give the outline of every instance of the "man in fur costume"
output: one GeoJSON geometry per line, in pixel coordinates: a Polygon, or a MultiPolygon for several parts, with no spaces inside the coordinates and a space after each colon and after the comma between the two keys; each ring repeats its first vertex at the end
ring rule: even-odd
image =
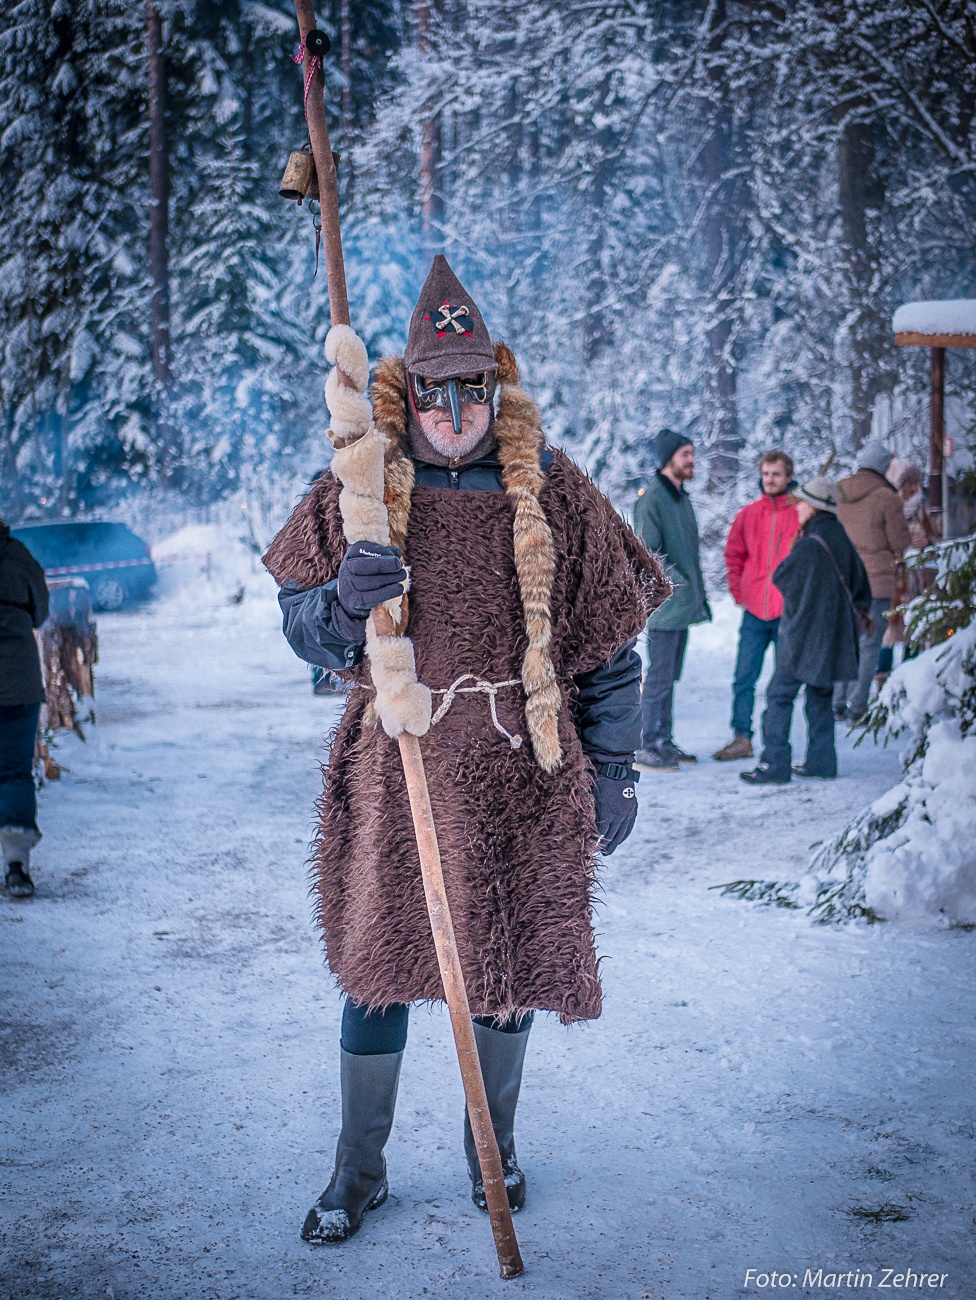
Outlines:
{"type": "MultiPolygon", "coordinates": [[[[330,470],[299,504],[264,559],[279,585],[286,637],[302,659],[348,675],[354,684],[331,748],[316,844],[313,884],[330,967],[346,994],[341,1031],[342,1124],[333,1179],[307,1217],[301,1235],[314,1243],[344,1241],[388,1195],[383,1148],[391,1128],[410,1003],[443,998],[398,745],[377,722],[382,681],[364,653],[370,610],[405,591],[406,631],[435,714],[421,741],[451,907],[493,1123],[513,1210],[525,1202],[525,1180],[515,1157],[514,1118],[528,1033],[535,1010],[555,1011],[566,1024],[600,1016],[601,995],[590,915],[597,852],[610,853],[629,835],[637,812],[633,756],[640,739],[640,665],[634,639],[671,589],[659,566],[592,483],[560,452],[546,446],[535,404],[520,387],[516,361],[506,345],[492,343],[479,311],[442,256],[436,257],[414,313],[404,356],[381,361],[371,389],[373,421],[386,442],[384,480],[391,546],[345,540],[339,482],[330,470]]],[[[485,1209],[484,1189],[467,1116],[464,1141],[475,1203],[485,1209]]]]}

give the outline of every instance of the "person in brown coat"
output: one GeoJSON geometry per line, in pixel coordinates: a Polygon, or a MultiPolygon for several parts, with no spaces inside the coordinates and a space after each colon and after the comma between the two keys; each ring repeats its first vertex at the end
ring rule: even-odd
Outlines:
{"type": "Polygon", "coordinates": [[[838,481],[837,516],[865,566],[871,584],[872,602],[870,614],[873,627],[861,636],[858,678],[855,682],[837,684],[833,700],[835,717],[857,723],[866,713],[872,680],[876,672],[889,609],[896,590],[899,568],[905,551],[912,543],[898,491],[886,477],[893,456],[879,441],[868,441],[861,450],[855,474],[838,481]]]}
{"type": "MultiPolygon", "coordinates": [[[[305,496],[269,549],[264,562],[279,584],[286,636],[300,657],[340,672],[354,684],[331,748],[315,849],[313,889],[330,967],[345,994],[340,1045],[342,1121],[332,1181],[307,1215],[301,1236],[315,1243],[343,1242],[388,1195],[384,1146],[390,1132],[411,1003],[443,1000],[398,744],[385,729],[383,668],[368,615],[380,603],[402,599],[409,564],[407,627],[420,683],[433,694],[434,714],[421,737],[433,811],[491,1114],[513,1210],[525,1201],[525,1180],[514,1154],[514,1117],[529,1026],[535,1010],[554,1011],[566,1024],[600,1016],[601,993],[590,913],[599,852],[610,852],[629,834],[637,811],[633,756],[640,740],[640,662],[633,645],[648,616],[671,592],[660,566],[594,485],[563,453],[546,445],[536,405],[521,387],[515,358],[505,344],[493,343],[477,308],[442,256],[437,256],[412,318],[405,356],[381,360],[372,387],[372,422],[386,440],[384,482],[391,545],[346,540],[344,520],[357,503],[348,475],[328,471],[305,496]]],[[[475,1204],[485,1209],[484,1189],[468,1123],[463,1137],[475,1204]]],[[[330,402],[334,428],[342,435],[336,403],[330,402]]]]}

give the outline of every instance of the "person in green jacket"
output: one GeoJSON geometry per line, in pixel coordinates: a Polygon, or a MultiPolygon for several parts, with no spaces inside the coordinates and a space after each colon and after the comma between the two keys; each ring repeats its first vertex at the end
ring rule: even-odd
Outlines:
{"type": "Polygon", "coordinates": [[[674,686],[681,674],[689,626],[712,620],[700,563],[699,533],[693,505],[684,485],[694,477],[694,449],[690,438],[668,429],[661,429],[655,443],[658,470],[651,484],[639,494],[634,517],[635,529],[650,551],[661,556],[674,589],[672,596],[651,616],[647,626],[648,667],[642,690],[642,747],[635,757],[635,766],[645,771],[678,772],[680,763],[694,763],[697,757],[677,747],[672,738],[674,686]]]}

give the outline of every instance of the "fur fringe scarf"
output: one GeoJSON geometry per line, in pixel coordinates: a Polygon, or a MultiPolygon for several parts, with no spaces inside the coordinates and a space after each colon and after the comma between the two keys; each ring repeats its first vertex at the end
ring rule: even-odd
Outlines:
{"type": "MultiPolygon", "coordinates": [[[[326,339],[326,357],[334,366],[326,381],[325,394],[332,422],[330,436],[336,449],[331,470],[342,486],[338,504],[347,542],[370,541],[384,546],[391,544],[391,518],[385,499],[387,494],[385,466],[386,439],[374,424],[367,392],[368,360],[364,344],[348,325],[333,326],[326,339]]],[[[372,617],[366,623],[366,647],[375,693],[374,710],[391,739],[405,732],[421,737],[431,726],[432,700],[430,689],[418,681],[413,644],[406,633],[408,595],[384,603],[390,620],[389,632],[380,634],[372,617]]],[[[411,489],[413,471],[409,464],[411,489]]]]}
{"type": "MultiPolygon", "coordinates": [[[[526,695],[525,718],[536,762],[546,772],[556,771],[563,760],[557,728],[561,697],[551,656],[552,629],[551,602],[555,570],[555,552],[551,530],[538,498],[545,481],[540,460],[545,441],[537,405],[522,389],[514,353],[502,342],[494,344],[499,398],[495,429],[504,488],[514,508],[513,540],[515,564],[525,621],[527,644],[521,674],[526,695]]],[[[388,515],[390,541],[405,553],[414,478],[413,464],[407,451],[407,379],[402,358],[388,357],[379,362],[370,392],[375,428],[385,436],[384,497],[388,515]]]]}

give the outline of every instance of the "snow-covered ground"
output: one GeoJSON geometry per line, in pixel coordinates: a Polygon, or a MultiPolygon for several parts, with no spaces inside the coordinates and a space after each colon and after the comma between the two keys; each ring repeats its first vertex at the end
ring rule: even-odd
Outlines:
{"type": "MultiPolygon", "coordinates": [[[[163,596],[149,608],[99,618],[98,722],[86,747],[69,737],[61,746],[65,778],[44,790],[33,902],[3,901],[3,1157],[0,1294],[14,1298],[116,1297],[281,1300],[285,1297],[579,1297],[714,1300],[770,1293],[769,1271],[799,1296],[886,1289],[907,1272],[945,1275],[937,1295],[975,1296],[974,932],[898,926],[814,928],[800,915],[732,902],[707,887],[744,876],[779,880],[802,873],[810,848],[899,779],[896,754],[842,742],[841,780],[754,791],[706,755],[726,739],[735,614],[726,600],[714,626],[694,631],[677,705],[677,739],[705,760],[673,777],[643,776],[638,832],[605,866],[598,924],[607,1002],[601,1021],[571,1030],[540,1017],[529,1045],[518,1139],[530,1197],[516,1224],[527,1269],[520,1281],[499,1281],[487,1221],[470,1204],[461,1145],[462,1096],[445,1014],[414,1011],[390,1158],[391,1198],[344,1248],[309,1248],[297,1236],[306,1208],[328,1182],[337,1127],[337,1035],[340,1006],[310,924],[304,864],[325,739],[340,705],[311,696],[306,672],[281,639],[270,580],[246,571],[239,604],[241,560],[214,546],[208,581],[191,561],[170,566],[163,596]]],[[[174,541],[170,555],[204,547],[205,537],[174,541]]]]}

